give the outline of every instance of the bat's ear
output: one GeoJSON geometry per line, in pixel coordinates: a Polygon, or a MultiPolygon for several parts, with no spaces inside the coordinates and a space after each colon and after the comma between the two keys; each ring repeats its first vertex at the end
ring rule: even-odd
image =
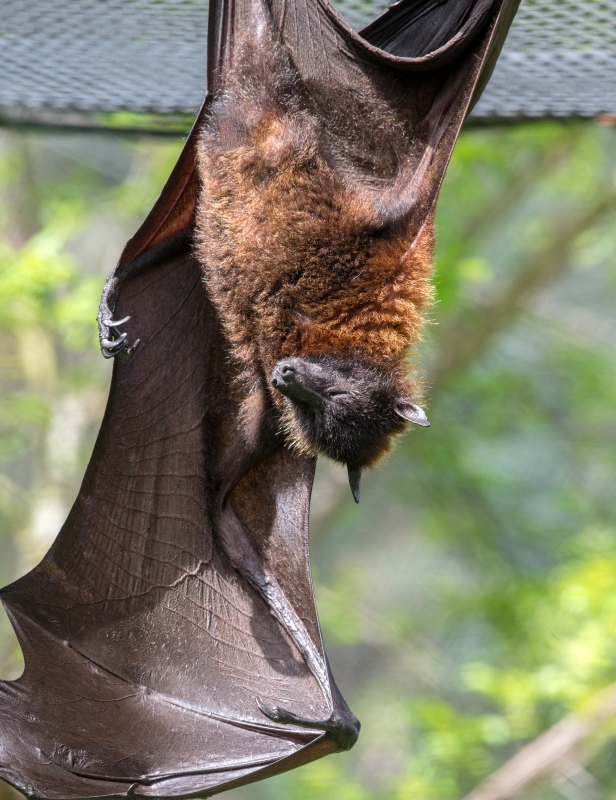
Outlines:
{"type": "Polygon", "coordinates": [[[429,427],[430,424],[426,415],[423,409],[417,405],[405,399],[401,399],[397,401],[396,409],[396,413],[405,420],[424,427],[429,427]]]}
{"type": "Polygon", "coordinates": [[[361,467],[352,467],[347,464],[349,482],[354,499],[356,503],[360,503],[360,488],[362,472],[361,467]]]}

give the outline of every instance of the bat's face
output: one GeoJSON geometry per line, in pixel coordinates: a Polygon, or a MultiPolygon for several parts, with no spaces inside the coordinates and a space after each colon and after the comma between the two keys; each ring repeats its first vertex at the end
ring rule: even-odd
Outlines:
{"type": "Polygon", "coordinates": [[[404,396],[401,382],[391,375],[391,370],[385,371],[366,360],[342,354],[286,358],[277,363],[271,375],[271,384],[288,399],[284,422],[291,439],[305,451],[323,454],[350,467],[359,469],[373,463],[389,449],[391,437],[405,428],[408,421],[425,426],[429,424],[423,411],[404,396]]]}

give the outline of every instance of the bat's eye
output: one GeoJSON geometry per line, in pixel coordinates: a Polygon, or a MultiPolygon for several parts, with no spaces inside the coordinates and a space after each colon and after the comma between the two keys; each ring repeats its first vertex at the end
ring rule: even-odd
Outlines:
{"type": "Polygon", "coordinates": [[[344,396],[348,394],[346,391],[337,389],[333,389],[326,392],[326,396],[330,398],[335,397],[339,397],[344,396]]]}

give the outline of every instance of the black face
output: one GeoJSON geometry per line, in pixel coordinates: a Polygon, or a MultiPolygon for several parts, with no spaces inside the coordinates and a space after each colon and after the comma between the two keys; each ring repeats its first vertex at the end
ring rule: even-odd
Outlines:
{"type": "Polygon", "coordinates": [[[298,427],[301,438],[315,451],[353,467],[363,467],[373,462],[388,449],[390,436],[403,430],[408,420],[427,426],[427,419],[421,409],[400,395],[399,382],[391,374],[362,359],[343,355],[324,355],[299,358],[293,357],[282,360],[274,368],[271,379],[272,385],[289,399],[293,417],[292,428],[298,427]]]}

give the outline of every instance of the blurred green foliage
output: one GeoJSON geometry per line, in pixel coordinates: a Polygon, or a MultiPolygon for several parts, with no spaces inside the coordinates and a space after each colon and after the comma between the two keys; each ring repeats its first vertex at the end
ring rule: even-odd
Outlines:
{"type": "MultiPolygon", "coordinates": [[[[582,713],[616,678],[616,369],[616,131],[589,124],[535,124],[515,128],[472,130],[461,135],[442,192],[437,215],[436,302],[415,366],[425,377],[431,428],[406,435],[383,468],[365,477],[361,507],[354,506],[343,470],[320,463],[312,508],[312,553],[318,605],[327,650],[341,690],[365,727],[355,750],[229,794],[239,800],[459,800],[528,742],[571,713],[582,713]]],[[[0,137],[0,530],[4,551],[0,576],[5,584],[34,565],[52,541],[75,495],[102,415],[110,372],[97,350],[95,317],[102,284],[126,241],[147,213],[179,153],[180,142],[103,136],[4,133],[0,137]]],[[[616,798],[616,722],[603,725],[560,768],[517,795],[525,800],[616,798]]],[[[0,661],[6,677],[20,673],[19,653],[7,622],[3,622],[0,661]]]]}

